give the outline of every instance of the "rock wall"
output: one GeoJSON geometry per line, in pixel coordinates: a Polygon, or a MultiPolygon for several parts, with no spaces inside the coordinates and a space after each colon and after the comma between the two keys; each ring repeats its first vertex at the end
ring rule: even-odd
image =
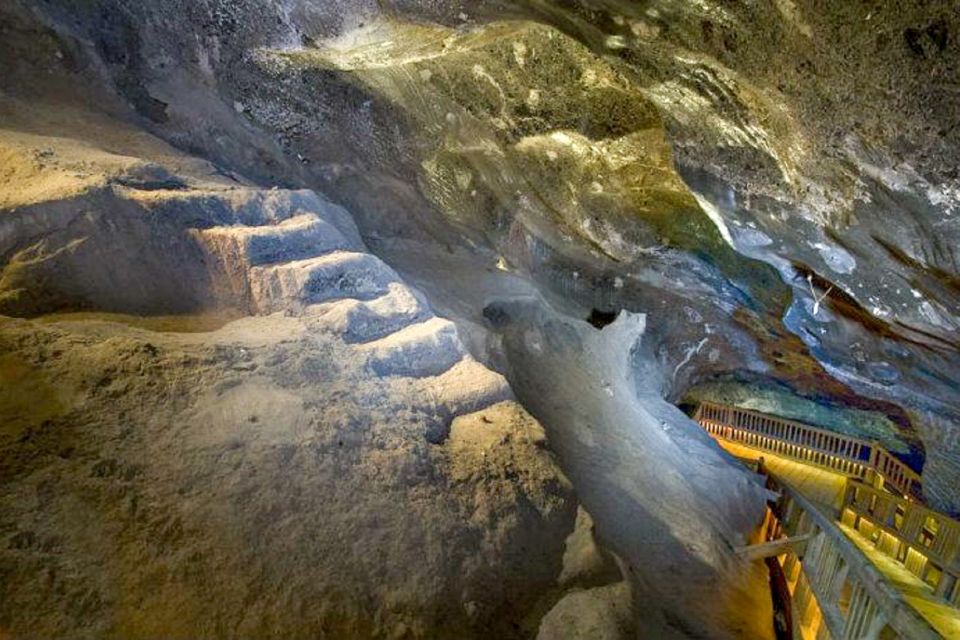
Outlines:
{"type": "Polygon", "coordinates": [[[268,635],[525,637],[551,633],[586,602],[596,609],[598,634],[631,629],[660,637],[764,635],[742,620],[757,583],[729,556],[763,494],[669,405],[700,384],[731,380],[817,403],[830,416],[865,415],[921,461],[929,501],[943,510],[958,510],[957,280],[957,18],[948,1],[873,6],[784,0],[738,5],[722,2],[329,2],[274,0],[152,2],[16,0],[0,6],[0,313],[27,318],[73,311],[71,326],[4,320],[7,431],[3,459],[12,472],[3,570],[11,576],[0,628],[74,635],[268,635]],[[545,433],[595,521],[598,540],[619,556],[627,577],[564,596],[561,555],[576,504],[565,477],[543,450],[545,433]],[[615,318],[645,317],[643,336],[590,328],[584,317],[615,318]],[[740,600],[685,602],[679,585],[694,579],[740,600]],[[93,564],[116,546],[115,587],[93,576],[93,564]],[[91,322],[101,314],[143,327],[172,327],[177,337],[91,322]],[[625,592],[653,613],[624,621],[625,592]],[[584,461],[608,462],[614,452],[618,473],[598,474],[584,461]],[[198,338],[179,334],[255,314],[198,338]],[[607,445],[594,449],[587,441],[600,426],[607,445]],[[227,576],[222,598],[208,595],[227,576]],[[543,427],[514,403],[513,392],[543,427]]]}

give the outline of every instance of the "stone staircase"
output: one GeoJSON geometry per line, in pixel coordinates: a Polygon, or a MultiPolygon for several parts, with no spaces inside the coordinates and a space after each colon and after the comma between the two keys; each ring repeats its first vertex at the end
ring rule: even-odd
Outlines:
{"type": "Polygon", "coordinates": [[[363,247],[355,228],[345,229],[343,216],[327,216],[324,211],[295,208],[285,211],[273,209],[269,219],[260,219],[255,225],[247,214],[243,222],[194,230],[216,272],[226,276],[234,293],[255,314],[285,313],[300,316],[311,331],[334,333],[350,346],[371,374],[379,378],[408,378],[423,382],[430,391],[423,394],[432,407],[450,419],[514,397],[505,379],[473,359],[465,349],[452,322],[434,315],[421,294],[406,285],[394,270],[363,247]]]}

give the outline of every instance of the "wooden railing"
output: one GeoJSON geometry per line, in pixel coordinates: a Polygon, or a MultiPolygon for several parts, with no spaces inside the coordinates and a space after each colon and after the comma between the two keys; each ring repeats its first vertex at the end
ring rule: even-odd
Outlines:
{"type": "Polygon", "coordinates": [[[700,404],[693,418],[711,435],[746,445],[871,482],[878,476],[903,495],[922,500],[922,483],[919,475],[877,443],[860,439],[778,417],[731,406],[705,402],[700,404]]]}
{"type": "Polygon", "coordinates": [[[916,499],[923,500],[921,477],[901,461],[877,444],[874,449],[875,455],[872,464],[873,469],[885,480],[898,489],[902,495],[911,497],[916,499]]]}
{"type": "Polygon", "coordinates": [[[960,522],[915,502],[859,482],[848,481],[843,502],[841,519],[846,524],[856,529],[867,538],[874,540],[878,548],[896,560],[933,588],[936,595],[956,607],[960,606],[960,522]]]}
{"type": "Polygon", "coordinates": [[[777,479],[772,480],[781,497],[772,505],[766,520],[767,538],[773,540],[785,537],[809,540],[804,547],[788,550],[782,557],[783,568],[791,591],[791,603],[794,638],[806,640],[853,640],[887,638],[901,638],[907,640],[931,640],[942,637],[905,599],[902,593],[877,570],[868,559],[831,519],[789,485],[777,479]]]}

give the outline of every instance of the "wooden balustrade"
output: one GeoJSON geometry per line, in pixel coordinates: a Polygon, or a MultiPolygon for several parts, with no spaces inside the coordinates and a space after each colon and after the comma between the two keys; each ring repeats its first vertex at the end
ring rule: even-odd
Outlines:
{"type": "Polygon", "coordinates": [[[910,606],[895,586],[888,582],[834,522],[793,488],[778,479],[773,479],[781,495],[765,521],[771,538],[810,536],[805,549],[787,552],[783,557],[783,569],[791,585],[794,637],[805,640],[874,640],[890,638],[921,640],[940,638],[940,634],[910,606]]]}
{"type": "Polygon", "coordinates": [[[920,476],[877,443],[833,432],[783,418],[731,406],[705,402],[699,405],[694,418],[706,431],[712,435],[851,476],[872,481],[876,475],[906,496],[922,499],[922,486],[920,476]]]}
{"type": "Polygon", "coordinates": [[[860,532],[869,539],[875,540],[880,548],[934,588],[936,595],[955,606],[960,606],[960,522],[922,505],[859,482],[847,482],[842,509],[842,521],[860,532]]]}
{"type": "MultiPolygon", "coordinates": [[[[960,523],[909,498],[922,496],[921,477],[878,444],[761,413],[706,402],[699,407],[694,418],[710,435],[848,475],[840,516],[844,524],[857,530],[884,552],[933,588],[935,597],[960,609],[960,523]]],[[[781,496],[766,520],[770,529],[767,539],[784,551],[783,569],[791,584],[795,638],[809,640],[902,638],[911,640],[943,637],[904,600],[904,595],[886,579],[835,522],[785,483],[775,478],[781,496]]]]}

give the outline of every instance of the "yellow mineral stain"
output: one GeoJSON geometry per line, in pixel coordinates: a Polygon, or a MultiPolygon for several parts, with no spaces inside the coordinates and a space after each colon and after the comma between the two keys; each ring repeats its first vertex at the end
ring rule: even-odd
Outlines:
{"type": "Polygon", "coordinates": [[[0,355],[0,435],[7,437],[17,437],[26,429],[64,413],[65,407],[61,393],[41,370],[13,354],[0,355]]]}

